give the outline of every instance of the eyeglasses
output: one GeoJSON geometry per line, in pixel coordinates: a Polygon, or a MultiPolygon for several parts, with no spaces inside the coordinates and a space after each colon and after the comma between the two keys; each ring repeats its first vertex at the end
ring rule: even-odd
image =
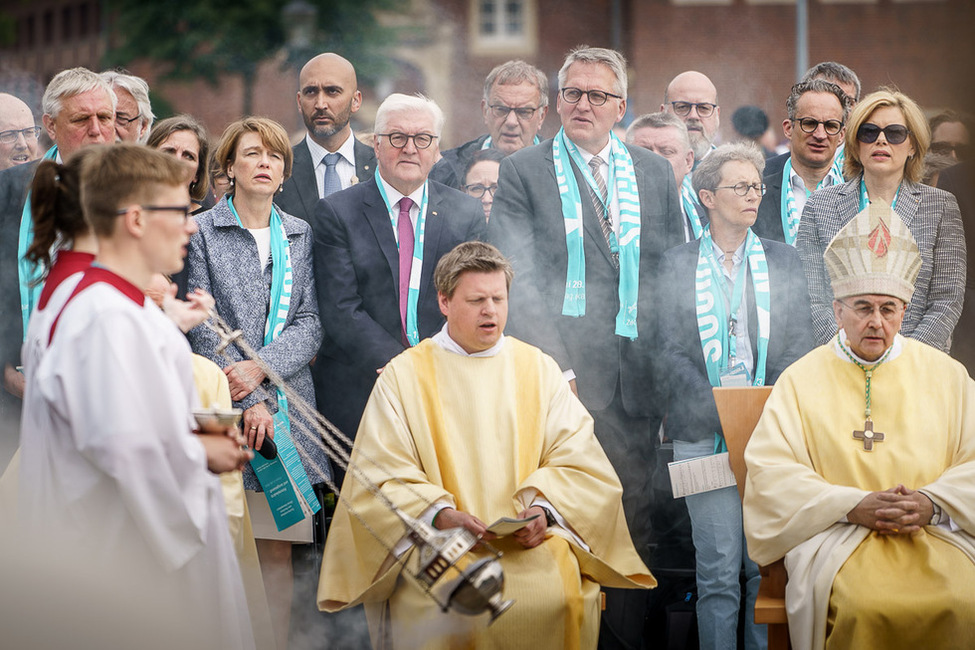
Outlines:
{"type": "Polygon", "coordinates": [[[471,196],[475,198],[482,198],[485,192],[489,192],[492,197],[494,196],[498,188],[498,184],[493,184],[489,186],[486,186],[482,184],[472,184],[464,186],[465,191],[471,196]]]}
{"type": "Polygon", "coordinates": [[[718,104],[704,102],[698,103],[679,101],[674,101],[669,103],[671,103],[674,113],[681,117],[688,116],[692,108],[696,110],[699,117],[706,118],[712,115],[718,104]]]}
{"type": "Polygon", "coordinates": [[[877,306],[868,304],[864,304],[857,306],[852,306],[841,300],[836,300],[842,305],[853,312],[859,320],[864,320],[871,317],[875,311],[879,311],[880,315],[884,320],[889,322],[895,320],[901,311],[901,307],[893,304],[887,303],[877,306]]]}
{"type": "Polygon", "coordinates": [[[830,120],[820,121],[810,117],[793,119],[792,122],[798,124],[802,131],[808,133],[814,133],[818,128],[822,124],[826,134],[831,136],[839,133],[843,126],[843,122],[839,120],[830,120]]]}
{"type": "Polygon", "coordinates": [[[910,132],[906,126],[898,124],[892,124],[882,128],[872,123],[864,123],[857,129],[857,140],[863,143],[874,143],[882,132],[885,136],[887,142],[894,145],[903,143],[907,138],[910,132]]]}
{"type": "Polygon", "coordinates": [[[405,147],[408,141],[412,139],[416,148],[421,150],[426,149],[432,144],[434,139],[438,137],[434,135],[425,133],[421,133],[410,135],[399,132],[391,133],[379,133],[374,135],[387,137],[391,146],[400,149],[405,147]]]}
{"type": "Polygon", "coordinates": [[[515,108],[502,105],[489,105],[493,115],[498,119],[505,120],[511,112],[515,113],[517,118],[522,121],[526,121],[530,120],[538,109],[538,107],[521,107],[515,108]]]}
{"type": "Polygon", "coordinates": [[[719,186],[714,188],[715,190],[720,189],[732,189],[737,195],[742,197],[746,196],[750,190],[754,190],[758,192],[761,197],[766,193],[766,185],[763,183],[754,183],[750,184],[743,182],[736,183],[738,184],[727,186],[719,186]]]}
{"type": "Polygon", "coordinates": [[[580,89],[571,87],[561,89],[561,96],[567,102],[573,104],[578,103],[581,99],[583,95],[587,96],[589,104],[593,106],[600,106],[605,104],[609,97],[619,99],[623,98],[619,95],[614,94],[599,90],[592,90],[584,91],[580,89]]]}
{"type": "Polygon", "coordinates": [[[17,141],[19,135],[23,135],[25,140],[36,140],[40,133],[42,127],[36,126],[23,129],[17,129],[4,131],[0,132],[0,143],[7,144],[11,144],[17,141]]]}
{"type": "MultiPolygon", "coordinates": [[[[970,146],[962,143],[954,143],[945,141],[939,142],[932,142],[930,146],[930,152],[932,153],[949,156],[953,154],[959,159],[967,159],[970,148],[970,146]]],[[[0,133],[0,137],[2,137],[3,133],[0,133]]]]}
{"type": "Polygon", "coordinates": [[[115,116],[116,123],[117,123],[123,126],[126,126],[139,119],[142,116],[138,114],[131,118],[117,112],[115,116]]]}
{"type": "Polygon", "coordinates": [[[118,209],[116,214],[121,215],[125,214],[135,207],[137,207],[145,211],[156,212],[174,212],[179,213],[182,217],[184,224],[188,221],[192,207],[189,205],[167,206],[141,205],[134,205],[126,208],[118,209]]]}

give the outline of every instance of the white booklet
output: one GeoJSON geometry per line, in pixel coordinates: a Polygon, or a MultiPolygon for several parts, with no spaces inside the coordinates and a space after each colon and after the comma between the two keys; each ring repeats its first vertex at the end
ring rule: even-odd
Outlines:
{"type": "Polygon", "coordinates": [[[499,518],[486,529],[499,537],[503,537],[511,534],[522,528],[533,520],[542,515],[533,515],[533,516],[521,519],[506,517],[499,518]]]}
{"type": "Polygon", "coordinates": [[[735,485],[736,481],[730,465],[728,452],[668,463],[668,465],[674,499],[735,485]]]}

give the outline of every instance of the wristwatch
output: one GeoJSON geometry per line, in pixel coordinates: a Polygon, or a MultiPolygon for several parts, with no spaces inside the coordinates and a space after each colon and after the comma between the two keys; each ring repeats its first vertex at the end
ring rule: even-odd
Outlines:
{"type": "Polygon", "coordinates": [[[928,525],[937,525],[941,523],[943,516],[943,509],[936,503],[932,499],[933,513],[931,520],[928,525]]]}
{"type": "Polygon", "coordinates": [[[549,510],[543,506],[535,504],[537,508],[538,507],[544,512],[546,520],[547,527],[557,526],[557,521],[549,510]]]}

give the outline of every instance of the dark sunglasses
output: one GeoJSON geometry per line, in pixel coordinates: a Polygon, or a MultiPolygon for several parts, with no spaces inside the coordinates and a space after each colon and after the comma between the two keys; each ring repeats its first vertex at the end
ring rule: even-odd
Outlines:
{"type": "Polygon", "coordinates": [[[857,140],[863,143],[872,143],[877,140],[881,132],[883,133],[887,142],[894,145],[901,144],[907,139],[910,132],[905,125],[892,124],[882,128],[872,123],[864,123],[857,130],[857,140]]]}

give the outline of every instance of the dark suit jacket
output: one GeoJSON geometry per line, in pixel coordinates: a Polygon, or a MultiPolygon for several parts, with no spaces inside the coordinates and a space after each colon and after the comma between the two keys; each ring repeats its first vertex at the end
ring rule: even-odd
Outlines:
{"type": "Polygon", "coordinates": [[[17,262],[20,223],[27,194],[39,161],[32,162],[3,170],[0,174],[0,292],[2,303],[0,308],[3,318],[0,336],[2,340],[2,361],[17,366],[20,362],[20,347],[23,340],[23,330],[20,305],[19,276],[17,262]]]}
{"type": "MultiPolygon", "coordinates": [[[[942,172],[939,176],[938,187],[951,193],[956,197],[964,227],[967,250],[975,250],[975,164],[971,161],[965,161],[942,172]]],[[[970,375],[975,374],[975,264],[968,263],[965,296],[962,313],[954,332],[951,350],[951,354],[965,365],[970,375]]]]}
{"type": "Polygon", "coordinates": [[[767,159],[763,175],[763,181],[766,185],[766,192],[760,204],[756,221],[752,228],[753,232],[761,238],[784,242],[785,238],[782,226],[781,211],[781,199],[784,165],[791,155],[789,152],[767,159]]]}
{"type": "Polygon", "coordinates": [[[581,402],[591,410],[604,409],[611,403],[619,383],[625,412],[638,418],[654,415],[651,359],[656,347],[652,316],[659,289],[656,276],[659,260],[665,250],[683,242],[682,217],[672,168],[665,159],[640,147],[627,147],[633,160],[641,205],[640,278],[638,312],[638,337],[634,342],[615,335],[615,320],[619,308],[618,277],[580,171],[573,167],[582,195],[586,273],[586,316],[575,318],[562,315],[567,263],[566,236],[552,154],[552,139],[509,155],[501,164],[498,193],[495,198],[489,225],[489,238],[509,257],[516,271],[510,298],[509,331],[553,356],[564,370],[573,369],[581,402]]]}
{"type": "Polygon", "coordinates": [[[485,134],[458,147],[442,152],[442,157],[431,170],[429,178],[453,188],[460,189],[463,184],[466,170],[475,154],[480,150],[489,135],[485,134]]]}
{"type": "MultiPolygon", "coordinates": [[[[319,202],[312,222],[315,240],[313,249],[319,310],[325,337],[319,356],[313,367],[319,410],[347,435],[354,436],[367,400],[375,382],[377,370],[402,351],[399,293],[398,250],[389,215],[374,177],[319,202]]],[[[486,225],[480,201],[435,182],[430,182],[424,244],[424,255],[418,306],[419,336],[424,339],[438,332],[444,323],[433,282],[433,271],[440,258],[460,243],[484,237],[486,225]]]]}
{"type": "MultiPolygon", "coordinates": [[[[966,248],[962,223],[957,202],[950,193],[924,185],[905,181],[901,188],[895,211],[913,235],[918,245],[922,262],[913,293],[901,326],[901,333],[945,351],[962,309],[966,274],[966,248]]],[[[833,294],[822,255],[837,232],[859,213],[860,190],[859,185],[862,174],[850,181],[822,189],[812,194],[805,205],[796,241],[796,245],[808,282],[815,337],[818,343],[825,343],[837,332],[832,306],[833,294]]]]}
{"type": "MultiPolygon", "coordinates": [[[[27,193],[39,160],[9,168],[0,172],[0,317],[0,372],[7,363],[14,367],[20,365],[20,355],[23,336],[17,256],[20,224],[27,193]]],[[[0,467],[5,466],[19,441],[19,432],[21,400],[9,394],[0,385],[0,467]]]]}
{"type": "MultiPolygon", "coordinates": [[[[275,197],[274,203],[285,212],[311,222],[319,198],[316,179],[314,174],[317,161],[313,161],[304,138],[293,149],[294,159],[291,177],[284,182],[282,192],[275,197]]],[[[355,139],[354,149],[356,176],[361,183],[375,174],[375,153],[373,148],[355,139]]]]}
{"type": "MultiPolygon", "coordinates": [[[[658,377],[667,390],[667,409],[666,432],[668,438],[692,442],[706,439],[721,429],[701,346],[696,312],[695,281],[700,239],[672,249],[666,253],[661,266],[661,286],[667,287],[657,305],[663,349],[658,368],[658,377]]],[[[766,385],[772,385],[786,367],[813,348],[812,326],[807,289],[801,262],[795,249],[783,243],[762,239],[769,271],[770,297],[770,327],[766,371],[766,385]]],[[[749,276],[747,299],[749,336],[757,363],[757,316],[753,286],[749,276]]]]}

